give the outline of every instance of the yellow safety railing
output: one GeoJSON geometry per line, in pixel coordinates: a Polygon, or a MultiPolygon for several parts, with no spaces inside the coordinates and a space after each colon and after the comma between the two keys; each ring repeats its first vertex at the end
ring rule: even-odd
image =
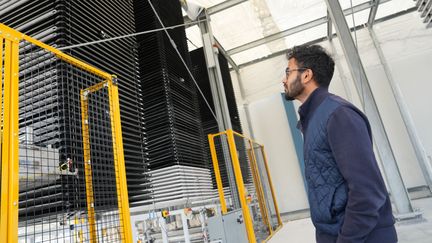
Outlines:
{"type": "MultiPolygon", "coordinates": [[[[116,181],[117,199],[119,215],[119,233],[123,242],[132,242],[128,197],[121,127],[118,88],[115,76],[100,70],[41,42],[4,25],[0,23],[0,79],[3,91],[3,104],[0,121],[2,130],[1,137],[1,199],[0,222],[0,242],[18,242],[19,179],[19,148],[19,68],[20,42],[24,41],[45,51],[52,54],[60,60],[106,81],[81,90],[80,96],[81,104],[82,132],[84,159],[84,164],[87,211],[87,217],[89,222],[90,242],[100,242],[96,225],[94,194],[92,180],[91,148],[88,121],[88,103],[85,95],[107,87],[109,95],[109,113],[111,125],[113,158],[116,181]],[[1,69],[3,74],[1,77],[1,69]]],[[[80,239],[83,240],[82,231],[79,231],[80,239]]]]}
{"type": "MultiPolygon", "coordinates": [[[[226,214],[228,211],[221,173],[219,163],[217,147],[215,142],[215,138],[226,139],[228,146],[229,154],[230,158],[225,160],[232,164],[232,167],[234,172],[236,187],[238,191],[239,199],[244,219],[248,239],[250,243],[260,241],[265,242],[273,236],[282,226],[282,222],[275,196],[275,194],[268,167],[267,160],[264,149],[264,146],[232,130],[227,131],[208,135],[210,149],[216,180],[222,213],[226,214]],[[254,229],[254,218],[250,210],[250,200],[248,200],[249,195],[246,194],[245,175],[241,165],[247,164],[252,177],[258,203],[260,215],[268,231],[268,235],[264,236],[266,238],[258,237],[259,230],[254,229]],[[247,158],[243,158],[244,161],[240,161],[239,153],[242,153],[242,149],[246,150],[247,154],[247,158]],[[244,148],[236,144],[236,139],[244,142],[244,148]],[[276,218],[277,222],[272,222],[272,216],[276,218]],[[275,210],[269,210],[271,206],[275,210]]],[[[223,146],[223,142],[218,146],[223,146]]],[[[236,195],[230,195],[233,197],[236,195]]]]}

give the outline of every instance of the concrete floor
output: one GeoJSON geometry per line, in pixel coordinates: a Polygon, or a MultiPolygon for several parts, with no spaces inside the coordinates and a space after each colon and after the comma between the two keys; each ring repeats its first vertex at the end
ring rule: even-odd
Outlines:
{"type": "MultiPolygon", "coordinates": [[[[413,207],[423,212],[423,220],[412,222],[405,222],[397,223],[396,228],[398,233],[399,243],[432,243],[432,197],[426,198],[413,200],[412,203],[413,207]]],[[[315,233],[313,225],[310,218],[306,218],[292,221],[285,222],[283,228],[276,233],[267,243],[308,243],[315,242],[315,233]]]]}

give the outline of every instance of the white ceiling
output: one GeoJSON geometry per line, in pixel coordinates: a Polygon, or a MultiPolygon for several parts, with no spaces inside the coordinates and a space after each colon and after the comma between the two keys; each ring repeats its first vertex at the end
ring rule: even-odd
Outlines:
{"type": "MultiPolygon", "coordinates": [[[[226,51],[247,43],[260,39],[264,37],[305,23],[326,16],[326,5],[324,0],[250,0],[210,16],[213,33],[226,51]]],[[[260,46],[232,55],[232,59],[239,65],[286,49],[290,47],[308,42],[323,37],[327,36],[327,24],[312,28],[260,46]]],[[[378,19],[399,12],[415,6],[415,2],[411,0],[392,0],[379,5],[376,19],[378,19]]],[[[186,29],[190,50],[197,48],[202,46],[200,32],[197,26],[193,26],[186,29]]],[[[346,17],[349,26],[358,25],[366,23],[369,15],[370,10],[365,10],[360,12],[354,13],[354,20],[351,14],[346,17]]],[[[194,3],[207,8],[220,4],[224,0],[187,0],[186,3],[194,3]]],[[[339,0],[343,10],[369,1],[371,0],[339,0]]]]}

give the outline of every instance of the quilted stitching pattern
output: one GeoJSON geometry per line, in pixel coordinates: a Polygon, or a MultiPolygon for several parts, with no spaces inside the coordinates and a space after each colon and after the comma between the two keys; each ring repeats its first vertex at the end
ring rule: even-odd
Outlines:
{"type": "Polygon", "coordinates": [[[333,112],[342,105],[346,105],[346,103],[341,103],[331,96],[326,98],[313,114],[308,124],[309,124],[305,132],[304,148],[305,162],[305,174],[308,187],[308,194],[312,220],[318,231],[333,235],[337,235],[340,228],[343,222],[343,217],[347,199],[347,188],[344,180],[338,168],[327,140],[326,132],[327,122],[333,112]]]}

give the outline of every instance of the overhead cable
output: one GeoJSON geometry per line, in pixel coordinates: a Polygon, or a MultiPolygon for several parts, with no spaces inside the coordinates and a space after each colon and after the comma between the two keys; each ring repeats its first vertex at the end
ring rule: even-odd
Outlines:
{"type": "Polygon", "coordinates": [[[151,0],[148,0],[149,4],[156,16],[159,22],[163,28],[162,28],[165,32],[171,44],[175,50],[186,69],[196,86],[213,116],[218,123],[218,125],[220,125],[217,118],[215,114],[202,91],[196,81],[188,66],[184,60],[177,47],[174,41],[171,37],[164,25],[156,10],[151,2],[151,0]]]}
{"type": "Polygon", "coordinates": [[[78,44],[64,47],[56,48],[63,51],[64,50],[91,45],[112,41],[120,39],[132,37],[145,34],[152,33],[165,30],[178,28],[181,27],[193,25],[202,21],[200,20],[197,21],[183,24],[182,24],[171,26],[155,29],[131,34],[114,37],[95,41],[78,44]]]}

